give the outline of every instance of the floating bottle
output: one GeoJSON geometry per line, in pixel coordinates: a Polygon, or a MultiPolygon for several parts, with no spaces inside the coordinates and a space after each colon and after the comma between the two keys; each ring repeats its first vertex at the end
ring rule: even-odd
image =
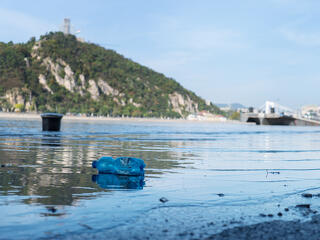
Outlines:
{"type": "Polygon", "coordinates": [[[144,167],[146,166],[143,160],[138,158],[128,157],[120,157],[115,159],[111,157],[101,157],[98,161],[94,161],[92,162],[92,166],[93,168],[97,168],[99,173],[116,174],[120,175],[137,176],[144,175],[144,167]]]}

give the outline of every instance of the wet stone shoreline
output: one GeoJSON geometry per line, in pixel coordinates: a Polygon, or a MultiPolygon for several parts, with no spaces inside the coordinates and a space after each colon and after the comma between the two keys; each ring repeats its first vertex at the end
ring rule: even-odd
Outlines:
{"type": "MultiPolygon", "coordinates": [[[[289,206],[283,207],[275,202],[269,203],[275,206],[274,211],[261,213],[261,206],[238,206],[238,212],[230,213],[233,209],[229,207],[189,206],[182,206],[166,205],[169,201],[167,198],[165,202],[160,200],[161,204],[157,207],[147,212],[133,221],[129,221],[120,226],[108,229],[94,229],[94,227],[88,226],[82,231],[73,233],[52,235],[42,239],[59,239],[68,240],[77,239],[81,240],[86,239],[105,239],[105,235],[110,239],[120,240],[129,239],[217,239],[225,240],[228,239],[232,240],[241,239],[300,239],[304,240],[311,239],[319,239],[320,233],[320,216],[315,209],[319,209],[319,206],[312,207],[312,204],[298,204],[294,206],[289,206]],[[255,214],[251,216],[244,213],[250,208],[255,214]],[[284,212],[281,214],[275,214],[277,209],[284,212]],[[296,220],[287,220],[293,218],[296,220]]],[[[293,196],[302,199],[297,202],[302,202],[306,195],[318,196],[318,194],[303,193],[293,196]]]]}

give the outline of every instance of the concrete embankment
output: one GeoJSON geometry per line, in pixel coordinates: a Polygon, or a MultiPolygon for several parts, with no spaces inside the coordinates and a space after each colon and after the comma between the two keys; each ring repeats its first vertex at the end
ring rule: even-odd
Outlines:
{"type": "MultiPolygon", "coordinates": [[[[67,120],[70,121],[126,121],[147,122],[198,122],[225,123],[230,124],[228,123],[237,124],[241,123],[240,121],[232,120],[226,120],[222,121],[218,119],[198,120],[175,119],[171,119],[151,118],[141,118],[119,117],[96,117],[78,116],[66,115],[63,117],[63,121],[67,120]]],[[[41,120],[40,114],[34,113],[14,113],[0,112],[0,119],[2,118],[15,119],[36,119],[41,120]]]]}

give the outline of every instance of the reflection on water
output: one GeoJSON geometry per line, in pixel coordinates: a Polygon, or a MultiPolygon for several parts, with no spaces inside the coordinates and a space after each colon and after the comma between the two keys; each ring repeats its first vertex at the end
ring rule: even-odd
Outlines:
{"type": "Polygon", "coordinates": [[[144,180],[144,176],[129,176],[110,174],[100,174],[96,175],[92,175],[92,181],[98,184],[101,188],[108,189],[143,189],[144,184],[145,184],[144,180]]]}
{"type": "Polygon", "coordinates": [[[91,175],[95,172],[91,167],[91,162],[103,156],[108,155],[116,157],[124,155],[145,159],[148,166],[146,173],[156,177],[165,170],[174,169],[180,165],[179,161],[187,158],[190,154],[175,152],[171,150],[183,144],[182,142],[155,142],[123,141],[122,139],[129,138],[128,134],[120,134],[114,128],[115,134],[105,133],[98,130],[101,125],[93,126],[90,132],[81,132],[81,127],[75,131],[64,131],[57,133],[42,133],[39,122],[26,121],[29,126],[25,127],[26,132],[15,133],[8,130],[23,122],[3,121],[1,128],[7,130],[7,134],[3,133],[0,139],[0,155],[1,163],[4,167],[0,169],[0,195],[43,196],[36,198],[27,198],[22,201],[26,203],[40,203],[46,205],[71,205],[87,193],[98,192],[119,187],[126,189],[139,189],[143,187],[143,180],[113,176],[97,176],[97,182],[102,189],[91,181],[91,175]]]}
{"type": "Polygon", "coordinates": [[[59,134],[43,134],[41,140],[41,145],[44,147],[60,147],[61,145],[61,135],[59,134]]]}
{"type": "Polygon", "coordinates": [[[63,121],[60,133],[42,133],[41,128],[41,121],[0,120],[0,211],[5,214],[0,220],[0,230],[4,239],[45,237],[52,232],[58,233],[83,230],[83,226],[95,226],[95,228],[109,228],[133,219],[158,206],[161,196],[169,199],[165,206],[228,206],[232,207],[238,204],[265,204],[266,199],[274,198],[283,199],[304,189],[319,189],[319,173],[320,131],[315,127],[277,127],[198,123],[166,123],[110,121],[102,122],[73,122],[63,121]],[[129,156],[143,159],[147,165],[145,177],[130,177],[107,174],[96,175],[96,169],[92,169],[91,162],[102,156],[129,156]],[[266,175],[267,171],[280,173],[266,175]],[[218,197],[218,193],[223,193],[225,197],[218,197]]]}

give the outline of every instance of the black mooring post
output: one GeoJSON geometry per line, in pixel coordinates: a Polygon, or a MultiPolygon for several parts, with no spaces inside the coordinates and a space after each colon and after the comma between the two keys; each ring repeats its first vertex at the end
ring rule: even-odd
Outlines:
{"type": "Polygon", "coordinates": [[[62,114],[54,113],[43,113],[45,114],[41,114],[42,120],[42,130],[45,131],[60,131],[61,121],[61,120],[63,116],[62,114]]]}

